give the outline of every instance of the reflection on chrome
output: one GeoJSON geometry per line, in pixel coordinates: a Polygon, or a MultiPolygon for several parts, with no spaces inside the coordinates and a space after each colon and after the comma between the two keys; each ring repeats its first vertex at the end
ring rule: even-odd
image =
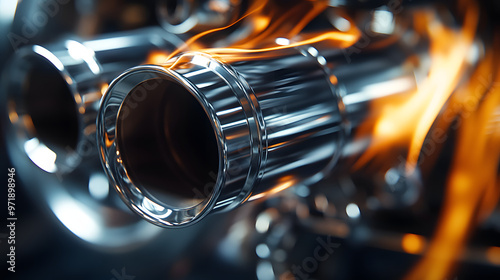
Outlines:
{"type": "Polygon", "coordinates": [[[359,208],[356,204],[352,203],[349,203],[346,208],[346,212],[349,217],[353,219],[359,218],[360,216],[360,212],[359,208]]]}
{"type": "Polygon", "coordinates": [[[26,153],[29,158],[34,163],[40,168],[45,171],[51,173],[55,173],[57,170],[55,163],[58,155],[42,143],[39,142],[38,138],[32,138],[24,143],[24,149],[26,153]]]}
{"type": "Polygon", "coordinates": [[[184,0],[158,0],[158,17],[162,26],[168,31],[175,34],[180,34],[206,31],[210,29],[223,27],[228,25],[235,21],[242,15],[243,9],[248,4],[246,0],[204,0],[200,1],[184,0]]]}
{"type": "Polygon", "coordinates": [[[37,200],[46,200],[51,210],[68,229],[87,242],[107,248],[119,246],[124,247],[143,242],[157,234],[158,230],[138,218],[122,205],[115,192],[110,192],[109,182],[100,165],[95,142],[95,120],[101,97],[111,79],[126,69],[146,62],[152,51],[171,52],[182,44],[181,40],[157,27],[122,33],[108,35],[85,41],[75,38],[70,38],[49,44],[23,47],[12,57],[8,66],[3,74],[2,93],[8,116],[6,126],[7,146],[12,159],[17,169],[32,176],[23,179],[37,200]]]}
{"type": "MultiPolygon", "coordinates": [[[[367,107],[371,101],[395,95],[403,95],[416,87],[418,78],[425,70],[425,60],[422,54],[426,47],[425,38],[414,44],[395,40],[388,36],[385,40],[392,42],[381,48],[374,47],[350,56],[348,62],[342,50],[319,43],[309,46],[246,53],[188,52],[172,60],[164,66],[142,66],[127,71],[111,84],[103,100],[98,119],[98,145],[106,170],[124,201],[135,211],[152,223],[167,227],[176,227],[192,224],[213,211],[230,210],[245,202],[278,192],[300,183],[311,184],[324,178],[332,169],[343,152],[345,142],[352,137],[351,133],[368,115],[367,107]],[[144,201],[150,201],[173,211],[168,217],[145,206],[144,201]],[[381,92],[389,84],[391,90],[381,92]]],[[[359,214],[352,205],[346,210],[354,217],[359,214]]]]}
{"type": "Polygon", "coordinates": [[[89,185],[88,183],[89,191],[90,195],[97,200],[102,200],[107,198],[109,194],[109,183],[106,176],[105,175],[100,173],[95,173],[97,174],[92,174],[89,179],[89,185]]]}
{"type": "MultiPolygon", "coordinates": [[[[342,0],[332,1],[288,0],[157,0],[161,5],[133,0],[64,0],[65,7],[55,5],[62,0],[20,0],[12,28],[17,34],[26,29],[26,18],[36,17],[40,24],[47,16],[39,12],[51,12],[47,27],[36,26],[40,33],[27,41],[10,42],[15,48],[22,43],[46,42],[64,29],[87,35],[104,30],[127,29],[155,23],[151,15],[160,10],[162,27],[188,40],[178,49],[161,28],[113,35],[86,41],[71,36],[51,44],[34,45],[20,50],[6,70],[0,104],[5,105],[4,124],[9,153],[21,184],[19,198],[27,192],[48,205],[50,217],[19,205],[31,215],[19,220],[19,233],[24,236],[26,227],[33,228],[18,256],[32,267],[27,271],[19,271],[23,280],[50,270],[50,264],[65,262],[52,278],[69,279],[80,270],[91,279],[127,277],[141,279],[426,279],[497,279],[500,269],[499,161],[500,157],[500,38],[497,32],[500,1],[437,1],[342,0]],[[95,123],[100,98],[106,93],[97,127],[95,123]],[[53,215],[65,226],[51,230],[53,215]],[[123,72],[128,67],[143,63],[157,66],[143,66],[123,72]],[[174,229],[160,229],[149,222],[174,229]],[[59,250],[45,250],[55,243],[59,250]],[[121,74],[111,86],[107,83],[121,74]],[[100,156],[107,173],[101,169],[100,156]]],[[[8,30],[18,0],[0,3],[0,30],[8,30]]]]}

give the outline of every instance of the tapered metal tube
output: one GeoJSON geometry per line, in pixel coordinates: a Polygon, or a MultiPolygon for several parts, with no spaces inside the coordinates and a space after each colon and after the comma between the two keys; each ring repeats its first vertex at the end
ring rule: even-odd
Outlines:
{"type": "Polygon", "coordinates": [[[50,210],[74,233],[83,239],[97,245],[116,248],[138,243],[151,237],[152,233],[143,223],[138,221],[109,189],[109,185],[99,163],[95,140],[95,121],[102,93],[109,82],[125,69],[143,63],[153,50],[171,51],[177,48],[182,42],[176,37],[167,33],[160,28],[148,28],[130,32],[107,35],[88,41],[72,38],[45,45],[36,45],[22,48],[12,57],[2,76],[2,105],[7,113],[4,133],[11,160],[22,176],[24,183],[37,200],[48,202],[50,210]]]}
{"type": "Polygon", "coordinates": [[[195,222],[210,212],[232,209],[246,201],[255,199],[300,183],[308,184],[319,181],[332,169],[343,150],[344,143],[351,135],[352,128],[368,117],[367,110],[370,100],[396,94],[405,94],[416,86],[416,66],[405,63],[411,55],[418,53],[421,46],[408,46],[401,40],[383,48],[368,48],[363,52],[346,56],[345,51],[318,45],[255,53],[210,55],[206,53],[185,53],[167,66],[146,66],[134,68],[124,73],[112,83],[103,100],[98,118],[98,144],[106,171],[123,199],[132,209],[151,222],[163,226],[182,226],[195,222]]]}

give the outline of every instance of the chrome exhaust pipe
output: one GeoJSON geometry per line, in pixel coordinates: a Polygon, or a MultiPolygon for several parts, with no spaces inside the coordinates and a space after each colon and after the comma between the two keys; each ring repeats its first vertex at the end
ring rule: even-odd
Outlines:
{"type": "Polygon", "coordinates": [[[396,40],[390,46],[382,48],[366,48],[363,52],[350,54],[348,63],[344,50],[320,44],[295,48],[246,53],[217,53],[187,52],[164,66],[141,66],[129,70],[113,81],[102,101],[97,122],[97,139],[102,162],[111,181],[126,204],[145,219],[159,226],[174,227],[189,225],[198,221],[210,212],[230,210],[247,201],[256,199],[300,183],[311,184],[320,180],[331,171],[356,126],[368,117],[367,108],[371,101],[391,95],[405,94],[416,87],[419,69],[425,65],[422,53],[426,53],[421,45],[411,45],[396,40]],[[409,58],[416,55],[418,61],[413,64],[409,58]]]}
{"type": "Polygon", "coordinates": [[[78,39],[66,39],[51,44],[30,46],[19,49],[11,59],[3,75],[2,90],[3,105],[8,115],[5,121],[5,133],[7,148],[12,162],[36,200],[44,200],[49,203],[49,208],[68,229],[84,240],[104,248],[120,248],[140,243],[156,235],[157,231],[136,218],[109,189],[109,184],[100,166],[95,141],[95,122],[100,99],[109,82],[127,68],[144,63],[150,53],[155,50],[173,51],[182,44],[181,40],[157,27],[115,34],[106,35],[89,41],[78,39]]]}

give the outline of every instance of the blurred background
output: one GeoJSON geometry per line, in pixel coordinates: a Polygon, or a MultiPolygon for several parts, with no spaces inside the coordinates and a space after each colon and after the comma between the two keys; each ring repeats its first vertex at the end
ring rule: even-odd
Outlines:
{"type": "MultiPolygon", "coordinates": [[[[1,279],[413,279],[499,279],[500,273],[499,148],[500,80],[498,70],[500,5],[494,1],[414,1],[354,0],[334,1],[170,0],[149,2],[126,0],[0,0],[0,67],[2,71],[0,153],[3,181],[6,187],[9,179],[8,168],[15,167],[16,273],[8,272],[8,219],[0,229],[1,279]],[[366,41],[378,42],[378,36],[396,34],[399,40],[413,40],[412,33],[426,34],[430,46],[422,57],[410,55],[408,61],[432,62],[422,82],[426,95],[421,99],[397,101],[403,112],[379,114],[355,131],[346,154],[328,176],[314,185],[296,184],[279,193],[246,204],[232,212],[210,215],[196,225],[179,229],[163,229],[143,221],[124,205],[109,185],[100,165],[95,140],[95,116],[101,97],[110,81],[128,68],[144,63],[159,64],[175,51],[228,47],[256,48],[283,45],[283,39],[291,41],[305,34],[318,34],[327,21],[331,29],[342,33],[357,27],[361,34],[357,41],[342,50],[348,55],[367,52],[366,41]],[[71,120],[65,96],[54,95],[54,84],[71,84],[68,96],[79,96],[84,112],[73,140],[71,120]],[[72,81],[52,80],[53,68],[38,62],[36,55],[58,59],[68,70],[62,75],[72,81]],[[101,68],[100,75],[87,75],[92,63],[85,59],[89,48],[101,68]],[[52,136],[62,129],[69,142],[61,145],[52,136]],[[402,121],[388,131],[383,130],[386,119],[402,121]],[[33,130],[28,129],[21,111],[31,117],[33,130]],[[34,76],[40,80],[29,85],[23,81],[34,76]],[[48,108],[52,114],[35,117],[48,108]],[[48,105],[49,96],[59,101],[48,105]],[[363,144],[366,135],[370,135],[367,146],[363,144]]],[[[1,194],[3,216],[7,214],[7,186],[1,194]]],[[[374,111],[386,106],[373,101],[374,111]]]]}

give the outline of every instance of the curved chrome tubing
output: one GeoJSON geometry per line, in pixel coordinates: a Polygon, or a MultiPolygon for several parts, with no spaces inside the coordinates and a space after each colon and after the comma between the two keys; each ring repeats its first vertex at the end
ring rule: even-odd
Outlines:
{"type": "Polygon", "coordinates": [[[36,200],[46,201],[50,209],[67,228],[82,239],[101,248],[119,249],[143,242],[159,233],[147,223],[137,218],[124,206],[114,192],[110,192],[109,183],[99,163],[95,140],[95,121],[100,100],[108,82],[127,68],[143,63],[152,50],[174,50],[183,42],[157,27],[104,36],[93,40],[66,39],[47,45],[36,45],[22,48],[12,57],[2,78],[2,100],[8,114],[5,125],[6,144],[13,164],[23,174],[31,174],[22,179],[36,200]]]}
{"type": "Polygon", "coordinates": [[[165,30],[175,34],[182,34],[194,32],[201,32],[216,28],[224,27],[236,21],[247,4],[245,0],[205,0],[201,1],[187,0],[158,0],[158,19],[165,30]]]}
{"type": "Polygon", "coordinates": [[[112,82],[102,102],[97,122],[98,145],[106,172],[122,198],[133,210],[150,222],[164,227],[177,227],[192,224],[213,211],[230,210],[245,202],[282,190],[299,183],[310,184],[320,180],[331,171],[342,152],[345,139],[351,135],[351,130],[366,117],[366,107],[371,100],[395,94],[404,94],[415,88],[419,69],[416,65],[426,63],[407,64],[409,56],[422,53],[422,45],[409,46],[399,41],[387,47],[350,55],[348,63],[344,51],[319,45],[234,56],[230,54],[211,55],[198,52],[185,53],[164,66],[144,66],[132,68],[112,82]],[[389,91],[381,86],[394,81],[389,91]]]}

